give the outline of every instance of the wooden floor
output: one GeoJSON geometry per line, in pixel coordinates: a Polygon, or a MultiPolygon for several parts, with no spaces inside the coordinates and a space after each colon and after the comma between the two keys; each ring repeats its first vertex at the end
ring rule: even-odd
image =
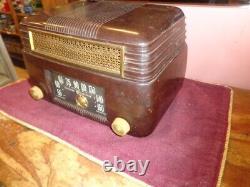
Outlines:
{"type": "Polygon", "coordinates": [[[22,68],[15,66],[15,68],[17,75],[19,79],[27,79],[29,76],[26,70],[22,68]]]}
{"type": "Polygon", "coordinates": [[[224,172],[222,186],[225,187],[250,187],[250,91],[242,90],[238,89],[234,89],[234,99],[232,117],[232,124],[230,138],[227,158],[224,172]]]}
{"type": "Polygon", "coordinates": [[[113,172],[104,172],[101,165],[98,164],[79,154],[71,148],[44,135],[17,123],[4,115],[0,113],[0,187],[107,187],[111,186],[116,187],[138,187],[142,186],[141,183],[126,178],[113,172]]]}
{"type": "MultiPolygon", "coordinates": [[[[100,186],[107,185],[130,186],[134,186],[139,185],[128,181],[118,176],[111,176],[103,174],[100,168],[87,159],[79,157],[72,150],[65,148],[61,145],[52,141],[47,138],[38,135],[26,130],[19,126],[16,130],[24,132],[23,137],[28,138],[27,142],[21,142],[23,146],[28,146],[23,152],[24,155],[35,154],[34,158],[31,157],[24,168],[20,165],[15,165],[15,158],[4,157],[6,162],[0,159],[0,165],[5,166],[0,168],[0,187],[4,186],[4,184],[10,184],[12,183],[18,186],[26,185],[27,186],[36,184],[40,184],[37,186],[53,186],[59,181],[60,186],[77,185],[80,180],[84,177],[88,179],[86,185],[90,184],[100,186]],[[53,162],[53,158],[49,158],[48,151],[53,152],[59,151],[58,154],[63,153],[65,158],[72,158],[76,159],[76,164],[74,160],[68,163],[63,160],[57,162],[53,162]],[[39,151],[43,151],[44,158],[35,157],[37,156],[39,151]],[[36,150],[31,147],[37,143],[41,149],[36,150]],[[33,170],[38,169],[38,175],[39,176],[32,176],[33,170]],[[39,174],[43,170],[49,173],[47,175],[39,174]],[[31,171],[31,173],[21,173],[27,169],[31,171]],[[100,181],[112,181],[109,183],[102,184],[100,181]],[[60,168],[58,175],[55,173],[56,168],[60,168]],[[11,177],[14,177],[16,183],[13,182],[11,177]],[[30,176],[32,182],[28,184],[30,176]],[[16,171],[12,168],[20,169],[16,171]],[[64,165],[64,167],[60,167],[60,165],[64,165]],[[39,139],[42,141],[39,144],[39,139]],[[23,184],[21,179],[23,177],[23,184]],[[33,144],[32,142],[37,142],[33,144]]],[[[250,91],[234,89],[234,96],[232,116],[232,124],[230,137],[227,157],[221,185],[223,187],[250,187],[250,91]]],[[[5,142],[7,147],[10,146],[13,150],[5,149],[17,156],[20,154],[14,151],[19,149],[15,148],[16,142],[13,124],[7,119],[1,119],[0,115],[0,120],[5,121],[6,126],[4,128],[11,132],[13,135],[9,141],[6,141],[7,135],[4,139],[0,137],[0,146],[5,142]]],[[[28,76],[24,70],[17,68],[17,73],[20,78],[27,78],[28,76]]],[[[17,159],[17,163],[21,161],[17,159]]]]}

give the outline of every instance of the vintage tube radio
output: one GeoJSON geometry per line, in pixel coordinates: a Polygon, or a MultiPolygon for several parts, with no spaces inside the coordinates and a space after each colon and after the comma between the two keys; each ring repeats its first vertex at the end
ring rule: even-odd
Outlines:
{"type": "Polygon", "coordinates": [[[53,11],[27,17],[21,22],[21,32],[24,51],[25,64],[30,76],[30,81],[33,87],[29,91],[30,95],[36,100],[44,98],[50,101],[84,116],[107,125],[118,135],[122,136],[128,134],[135,136],[146,136],[152,132],[181,87],[186,67],[186,58],[187,48],[185,42],[185,20],[183,12],[176,7],[132,2],[106,1],[96,2],[77,2],[53,11]]]}

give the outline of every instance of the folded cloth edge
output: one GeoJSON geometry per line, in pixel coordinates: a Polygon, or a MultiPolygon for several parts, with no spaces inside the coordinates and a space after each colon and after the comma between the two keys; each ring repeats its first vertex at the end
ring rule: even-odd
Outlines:
{"type": "Polygon", "coordinates": [[[230,100],[228,114],[228,125],[227,129],[225,142],[224,149],[222,157],[221,164],[218,177],[217,178],[217,182],[216,187],[220,187],[221,185],[222,180],[223,176],[223,174],[226,162],[228,150],[230,137],[231,132],[231,128],[232,122],[231,124],[232,118],[233,103],[233,99],[234,93],[232,88],[228,86],[224,86],[230,89],[230,100]]]}

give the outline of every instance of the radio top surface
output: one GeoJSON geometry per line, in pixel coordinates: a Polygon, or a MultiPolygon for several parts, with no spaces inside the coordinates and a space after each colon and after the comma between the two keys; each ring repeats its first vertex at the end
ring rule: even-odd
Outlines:
{"type": "Polygon", "coordinates": [[[46,11],[38,15],[30,16],[24,19],[21,24],[23,42],[25,51],[40,55],[70,64],[74,65],[119,77],[125,79],[142,82],[149,81],[157,77],[165,66],[177,56],[180,49],[185,44],[185,22],[183,12],[178,8],[171,6],[147,4],[147,3],[108,1],[99,1],[97,2],[77,2],[46,13],[46,11]]]}

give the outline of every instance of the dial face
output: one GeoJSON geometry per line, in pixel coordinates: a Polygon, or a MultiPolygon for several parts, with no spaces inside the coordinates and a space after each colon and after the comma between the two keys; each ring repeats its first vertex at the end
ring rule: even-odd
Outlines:
{"type": "Polygon", "coordinates": [[[54,100],[59,102],[60,103],[65,103],[77,111],[86,111],[95,115],[100,115],[106,117],[105,105],[104,90],[104,89],[95,85],[82,81],[66,76],[56,72],[52,72],[48,71],[51,73],[46,72],[48,78],[48,73],[50,77],[50,85],[51,83],[54,99],[54,100]]]}

